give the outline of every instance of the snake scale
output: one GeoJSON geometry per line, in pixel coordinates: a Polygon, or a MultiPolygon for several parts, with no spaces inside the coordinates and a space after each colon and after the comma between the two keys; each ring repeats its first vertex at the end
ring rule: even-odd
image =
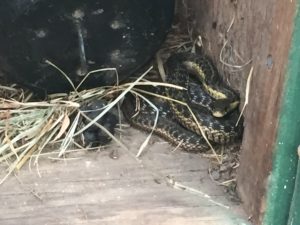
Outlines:
{"type": "Polygon", "coordinates": [[[162,95],[167,97],[167,99],[153,96],[147,97],[157,108],[156,110],[152,107],[143,99],[130,94],[126,96],[122,105],[123,113],[131,125],[138,128],[149,132],[153,130],[153,132],[173,144],[178,145],[188,151],[197,151],[202,152],[208,149],[207,143],[204,139],[203,132],[211,144],[226,144],[234,141],[241,137],[243,129],[242,122],[235,126],[239,116],[238,106],[239,102],[239,97],[229,86],[225,84],[212,62],[207,56],[191,53],[178,53],[169,57],[165,65],[166,71],[166,83],[171,83],[185,88],[181,90],[175,88],[151,87],[150,92],[162,95]],[[155,120],[157,112],[159,114],[157,122],[155,127],[155,120]]]}

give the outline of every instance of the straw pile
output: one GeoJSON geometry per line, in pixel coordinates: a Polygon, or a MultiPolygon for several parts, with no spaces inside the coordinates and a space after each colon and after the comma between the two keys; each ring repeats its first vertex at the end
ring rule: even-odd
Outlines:
{"type": "MultiPolygon", "coordinates": [[[[183,34],[178,31],[179,27],[173,27],[173,31],[169,36],[166,42],[156,56],[154,69],[151,65],[144,73],[137,75],[137,78],[132,82],[119,85],[102,87],[82,91],[78,91],[82,83],[77,88],[72,84],[74,91],[69,94],[57,94],[49,96],[48,101],[32,101],[32,94],[14,86],[0,86],[0,163],[7,165],[7,172],[5,176],[1,178],[0,184],[4,182],[7,177],[16,170],[18,170],[29,160],[33,160],[33,164],[38,164],[39,157],[47,151],[55,151],[58,157],[64,156],[71,149],[87,149],[80,144],[80,137],[84,131],[94,124],[105,132],[126,151],[127,147],[122,144],[120,140],[109,133],[102,125],[96,122],[111,109],[119,104],[127,93],[131,92],[146,100],[152,107],[156,108],[147,98],[147,94],[134,86],[139,85],[162,85],[167,86],[170,84],[153,82],[148,80],[152,76],[160,76],[163,81],[165,77],[163,63],[168,56],[174,52],[183,51],[195,51],[196,48],[202,47],[201,36],[193,38],[191,33],[183,34]],[[84,111],[80,110],[82,105],[96,99],[104,99],[110,103],[103,109],[99,115],[83,127],[80,127],[80,122],[82,118],[87,118],[84,111]]],[[[235,170],[238,166],[238,152],[228,156],[230,153],[223,151],[216,151],[212,148],[212,153],[203,155],[211,159],[212,165],[209,171],[212,179],[216,181],[219,185],[230,186],[235,186],[235,170]],[[228,175],[222,178],[222,172],[231,171],[228,175]]],[[[117,71],[113,68],[108,68],[93,71],[86,75],[86,78],[94,73],[109,70],[114,70],[118,78],[117,71]]],[[[56,69],[70,82],[67,75],[59,68],[51,62],[47,62],[56,69]]],[[[148,137],[142,145],[137,156],[138,157],[146,146],[151,136],[150,133],[148,137]]]]}

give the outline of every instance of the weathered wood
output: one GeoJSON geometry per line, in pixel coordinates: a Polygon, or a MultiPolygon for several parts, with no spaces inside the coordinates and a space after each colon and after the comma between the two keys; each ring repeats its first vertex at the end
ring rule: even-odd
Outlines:
{"type": "Polygon", "coordinates": [[[224,49],[223,55],[227,63],[241,65],[251,58],[254,71],[251,84],[249,104],[245,114],[245,129],[242,147],[241,164],[238,175],[239,191],[244,202],[245,208],[256,224],[260,223],[264,211],[267,180],[272,164],[272,152],[275,140],[284,78],[291,38],[293,19],[295,8],[295,1],[289,1],[271,0],[267,1],[251,0],[247,1],[221,0],[212,1],[208,0],[194,1],[190,0],[188,5],[192,8],[196,16],[196,24],[197,32],[201,35],[205,48],[218,64],[218,68],[222,71],[231,84],[241,92],[242,99],[244,99],[246,82],[249,71],[250,65],[234,72],[237,68],[226,66],[219,62],[219,55],[226,39],[228,44],[224,49]],[[228,48],[229,44],[233,48],[228,48]]]}
{"type": "MultiPolygon", "coordinates": [[[[39,176],[34,166],[31,173],[25,166],[18,174],[18,179],[12,175],[0,188],[0,225],[37,224],[46,224],[50,225],[65,224],[131,224],[148,225],[152,224],[171,225],[230,225],[239,224],[234,215],[240,215],[239,206],[229,202],[226,198],[223,190],[211,181],[207,173],[208,162],[199,155],[178,151],[172,152],[172,148],[166,143],[162,143],[160,139],[154,138],[155,143],[147,148],[141,164],[120,149],[120,158],[116,160],[109,157],[111,148],[116,150],[116,146],[97,152],[82,152],[70,154],[65,161],[52,161],[44,157],[39,160],[39,176]],[[220,207],[201,196],[182,190],[177,190],[167,185],[161,177],[170,176],[176,181],[210,195],[212,200],[231,206],[229,210],[220,207]]],[[[146,136],[135,130],[127,129],[124,138],[125,144],[130,146],[130,150],[134,155],[146,136]]],[[[53,154],[46,157],[57,157],[53,154]]]]}

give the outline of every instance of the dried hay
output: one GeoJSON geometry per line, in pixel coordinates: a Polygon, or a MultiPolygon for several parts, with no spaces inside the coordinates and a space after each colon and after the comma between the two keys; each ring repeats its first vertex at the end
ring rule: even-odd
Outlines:
{"type": "MultiPolygon", "coordinates": [[[[41,155],[57,155],[56,159],[63,157],[68,153],[72,152],[81,151],[86,148],[77,143],[76,138],[92,125],[96,125],[106,133],[119,145],[140,163],[142,162],[137,158],[141,156],[151,137],[152,131],[148,136],[140,147],[136,156],[128,151],[127,147],[122,144],[121,140],[113,136],[102,125],[96,122],[112,108],[119,105],[119,103],[126,94],[130,92],[143,99],[157,111],[155,125],[158,118],[158,109],[147,99],[146,95],[156,95],[147,92],[135,87],[144,85],[157,86],[163,86],[175,88],[182,88],[171,84],[150,81],[145,79],[146,74],[150,74],[159,75],[164,82],[165,80],[165,71],[163,67],[163,63],[170,54],[180,51],[189,51],[194,52],[197,47],[203,47],[201,36],[199,34],[194,39],[193,34],[192,26],[187,26],[187,32],[182,33],[179,27],[174,26],[172,31],[169,35],[166,42],[156,56],[156,68],[153,70],[151,66],[146,72],[142,74],[133,82],[119,85],[117,72],[115,68],[106,68],[89,72],[77,87],[74,86],[66,74],[52,62],[48,61],[46,62],[59,71],[70,83],[73,87],[74,91],[68,95],[64,94],[57,94],[49,96],[49,101],[41,102],[30,102],[31,94],[13,86],[0,86],[0,154],[0,163],[5,163],[7,166],[7,173],[0,181],[0,185],[14,170],[18,170],[29,160],[33,160],[33,165],[38,166],[38,160],[41,155]],[[78,91],[83,82],[95,72],[107,71],[108,69],[116,72],[117,86],[109,86],[96,88],[88,90],[78,91]],[[78,125],[82,117],[89,119],[84,112],[80,110],[80,106],[86,102],[92,101],[94,99],[109,99],[110,102],[97,117],[92,120],[85,126],[78,130],[78,125]]],[[[203,156],[211,159],[212,164],[220,172],[224,172],[219,169],[229,161],[229,168],[235,170],[239,165],[238,163],[231,165],[232,160],[238,162],[238,154],[233,154],[234,158],[229,151],[215,151],[207,139],[206,139],[212,150],[212,154],[203,154],[203,156]]],[[[236,69],[242,69],[252,61],[250,60],[241,65],[227,63],[227,60],[223,53],[224,49],[228,47],[228,42],[224,39],[224,45],[220,52],[219,60],[224,65],[236,69]]],[[[214,169],[210,168],[209,171],[210,176],[218,185],[229,186],[235,183],[235,175],[225,180],[219,181],[211,175],[214,169]]],[[[184,186],[172,179],[169,183],[175,188],[183,189],[202,195],[206,195],[198,190],[184,186]]],[[[188,107],[198,125],[199,129],[202,130],[191,109],[186,103],[171,99],[165,96],[155,96],[177,102],[188,107]]],[[[228,33],[234,22],[233,18],[227,31],[228,33]]],[[[120,130],[122,124],[120,120],[120,130]]]]}

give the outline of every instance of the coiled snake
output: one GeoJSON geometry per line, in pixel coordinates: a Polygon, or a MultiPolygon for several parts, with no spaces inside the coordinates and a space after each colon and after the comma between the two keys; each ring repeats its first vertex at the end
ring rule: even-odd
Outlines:
{"type": "Polygon", "coordinates": [[[200,55],[191,53],[180,53],[170,56],[166,63],[166,82],[186,88],[184,90],[180,90],[173,88],[166,88],[162,91],[162,87],[157,88],[153,87],[151,91],[167,96],[170,100],[152,96],[147,98],[158,107],[159,116],[155,127],[156,110],[148,104],[141,98],[136,99],[132,94],[126,96],[122,105],[123,114],[132,125],[140,129],[148,131],[152,131],[173,144],[179,145],[184,149],[188,151],[203,151],[209,148],[203,137],[203,133],[212,144],[224,144],[232,142],[241,137],[243,129],[242,121],[236,126],[239,114],[238,109],[239,99],[237,94],[228,86],[224,83],[217,70],[209,58],[204,55],[200,55]]]}

